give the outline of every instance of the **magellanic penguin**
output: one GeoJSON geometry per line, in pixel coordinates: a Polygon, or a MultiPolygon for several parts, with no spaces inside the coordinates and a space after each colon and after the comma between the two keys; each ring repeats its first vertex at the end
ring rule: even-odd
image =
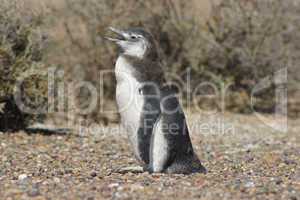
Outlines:
{"type": "Polygon", "coordinates": [[[156,43],[152,35],[148,32],[141,28],[132,28],[125,30],[121,30],[110,27],[111,31],[119,36],[116,38],[107,37],[106,39],[114,42],[119,46],[121,51],[116,63],[115,72],[117,81],[116,94],[118,109],[121,116],[121,122],[126,129],[135,155],[138,160],[142,164],[144,169],[150,172],[163,173],[177,173],[186,174],[196,172],[207,172],[201,164],[193,149],[186,123],[185,116],[183,112],[176,96],[176,92],[166,83],[156,43]]]}

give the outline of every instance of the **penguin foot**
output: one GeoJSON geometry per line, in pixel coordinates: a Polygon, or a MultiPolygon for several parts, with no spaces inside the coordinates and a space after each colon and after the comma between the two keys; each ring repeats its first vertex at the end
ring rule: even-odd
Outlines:
{"type": "Polygon", "coordinates": [[[142,173],[144,172],[144,168],[140,166],[131,166],[127,167],[123,167],[116,170],[116,173],[124,174],[129,173],[142,173]]]}
{"type": "Polygon", "coordinates": [[[200,163],[191,163],[193,164],[187,163],[175,163],[166,169],[166,173],[173,174],[186,174],[201,173],[206,174],[207,172],[206,168],[199,162],[200,163]]]}
{"type": "Polygon", "coordinates": [[[145,165],[143,168],[144,171],[149,173],[150,174],[154,173],[154,172],[153,168],[148,165],[145,165]]]}

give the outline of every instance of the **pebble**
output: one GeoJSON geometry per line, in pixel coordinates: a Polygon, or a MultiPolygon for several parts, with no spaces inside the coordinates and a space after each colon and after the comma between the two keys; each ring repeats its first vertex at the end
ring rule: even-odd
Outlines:
{"type": "Polygon", "coordinates": [[[39,196],[40,194],[39,188],[38,187],[34,187],[29,191],[27,192],[28,196],[33,197],[39,196]]]}
{"type": "Polygon", "coordinates": [[[298,164],[293,160],[289,159],[285,159],[284,162],[286,165],[298,164]]]}
{"type": "Polygon", "coordinates": [[[245,185],[245,187],[250,188],[250,187],[254,187],[256,185],[254,183],[250,181],[251,182],[247,182],[245,185]]]}
{"type": "Polygon", "coordinates": [[[275,183],[278,185],[284,182],[283,181],[283,180],[279,178],[277,179],[275,179],[275,183]]]}
{"type": "Polygon", "coordinates": [[[72,174],[73,172],[73,170],[71,169],[65,169],[64,173],[67,174],[72,174]]]}
{"type": "Polygon", "coordinates": [[[53,179],[55,183],[60,183],[60,179],[56,177],[53,178],[55,179],[53,179]]]}
{"type": "Polygon", "coordinates": [[[92,177],[96,177],[97,175],[97,173],[93,171],[94,172],[91,172],[90,176],[92,177]]]}
{"type": "Polygon", "coordinates": [[[42,181],[42,185],[48,185],[49,184],[48,181],[44,181],[43,183],[42,181]]]}
{"type": "Polygon", "coordinates": [[[5,156],[2,157],[2,162],[4,162],[8,161],[8,158],[5,156]]]}
{"type": "Polygon", "coordinates": [[[109,184],[108,187],[111,188],[117,187],[121,184],[117,183],[111,183],[113,184],[109,184]]]}
{"type": "Polygon", "coordinates": [[[141,190],[145,188],[141,185],[137,184],[134,184],[130,186],[132,188],[130,189],[134,191],[135,190],[141,190]]]}
{"type": "Polygon", "coordinates": [[[295,196],[291,196],[290,199],[293,200],[297,200],[297,197],[295,196]]]}
{"type": "Polygon", "coordinates": [[[28,178],[29,177],[25,174],[22,174],[18,176],[18,180],[21,181],[22,181],[28,178]]]}

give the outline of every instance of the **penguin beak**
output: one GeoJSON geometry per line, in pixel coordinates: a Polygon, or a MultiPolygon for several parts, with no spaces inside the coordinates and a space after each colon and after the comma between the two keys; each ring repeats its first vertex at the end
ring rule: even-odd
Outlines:
{"type": "Polygon", "coordinates": [[[117,36],[117,38],[105,37],[105,39],[106,39],[113,42],[118,42],[126,40],[127,36],[127,33],[124,31],[111,27],[109,27],[109,30],[116,34],[117,36]]]}

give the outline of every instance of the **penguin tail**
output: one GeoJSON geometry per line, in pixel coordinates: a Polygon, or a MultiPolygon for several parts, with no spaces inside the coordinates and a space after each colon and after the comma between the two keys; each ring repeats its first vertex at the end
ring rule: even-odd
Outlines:
{"type": "Polygon", "coordinates": [[[207,169],[203,166],[200,160],[196,154],[194,154],[192,162],[192,172],[195,173],[201,173],[205,174],[207,173],[207,169]]]}

